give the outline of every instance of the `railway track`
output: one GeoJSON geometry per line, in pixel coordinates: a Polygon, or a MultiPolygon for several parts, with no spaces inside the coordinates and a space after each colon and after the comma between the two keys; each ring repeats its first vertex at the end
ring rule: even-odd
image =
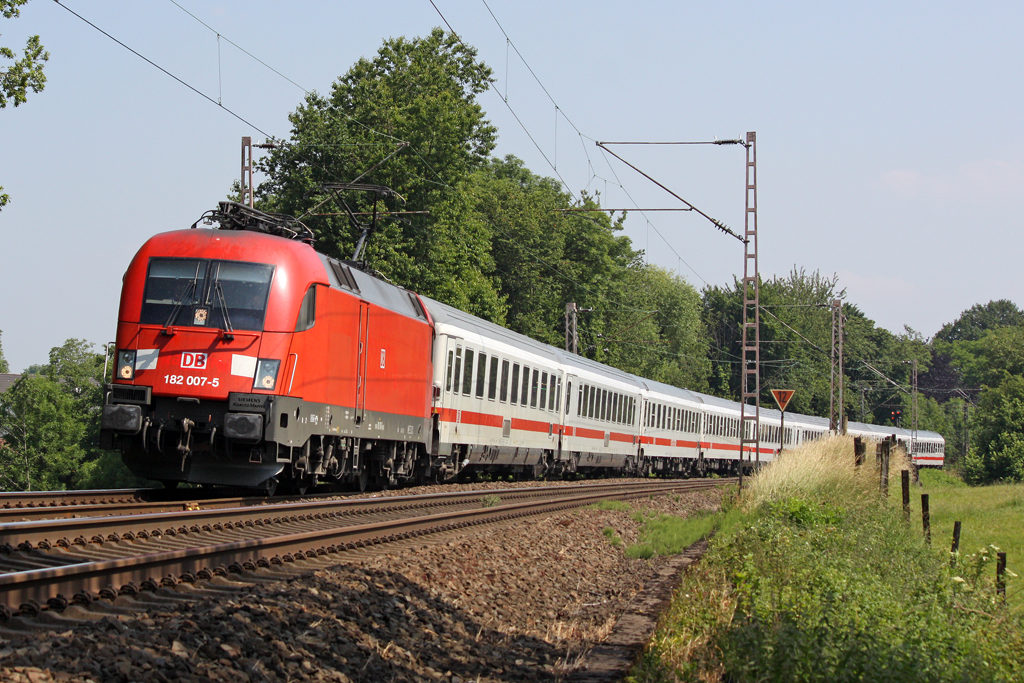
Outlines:
{"type": "Polygon", "coordinates": [[[86,605],[95,601],[228,575],[251,576],[260,569],[336,565],[347,550],[442,532],[447,532],[591,504],[604,499],[630,499],[717,486],[729,480],[678,480],[604,483],[433,494],[367,499],[331,499],[263,505],[12,522],[0,524],[0,619],[18,615],[34,616],[49,610],[61,611],[70,603],[86,605]]]}

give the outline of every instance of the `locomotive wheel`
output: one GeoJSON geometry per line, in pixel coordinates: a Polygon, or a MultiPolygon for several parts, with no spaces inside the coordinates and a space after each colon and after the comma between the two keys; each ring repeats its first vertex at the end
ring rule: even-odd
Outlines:
{"type": "Polygon", "coordinates": [[[315,488],[317,484],[317,475],[311,474],[299,478],[295,483],[297,494],[303,497],[308,492],[315,488]]]}
{"type": "Polygon", "coordinates": [[[262,485],[263,490],[268,497],[274,497],[278,484],[278,479],[275,477],[269,477],[262,485]]]}
{"type": "Polygon", "coordinates": [[[361,493],[366,491],[369,481],[369,474],[365,466],[363,467],[353,481],[353,488],[361,493]]]}

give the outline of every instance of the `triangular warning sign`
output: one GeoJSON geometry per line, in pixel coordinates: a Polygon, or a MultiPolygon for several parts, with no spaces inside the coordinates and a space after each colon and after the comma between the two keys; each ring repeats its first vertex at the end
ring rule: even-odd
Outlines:
{"type": "Polygon", "coordinates": [[[773,389],[771,392],[779,408],[779,410],[784,412],[787,406],[795,392],[795,390],[781,389],[773,389]]]}

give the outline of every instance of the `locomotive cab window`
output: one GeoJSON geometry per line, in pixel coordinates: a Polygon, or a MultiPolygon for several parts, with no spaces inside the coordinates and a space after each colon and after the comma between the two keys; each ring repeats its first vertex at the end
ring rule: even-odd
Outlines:
{"type": "Polygon", "coordinates": [[[140,314],[141,324],[192,326],[231,330],[263,331],[267,302],[274,271],[274,265],[221,260],[154,257],[150,259],[140,314]]]}
{"type": "Polygon", "coordinates": [[[299,312],[295,330],[297,332],[305,331],[312,328],[315,323],[316,295],[316,286],[311,284],[304,297],[299,312]]]}

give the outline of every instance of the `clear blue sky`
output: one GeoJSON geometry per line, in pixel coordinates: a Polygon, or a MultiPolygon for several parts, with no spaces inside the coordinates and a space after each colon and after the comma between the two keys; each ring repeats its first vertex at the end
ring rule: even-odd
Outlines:
{"type": "MultiPolygon", "coordinates": [[[[690,141],[758,134],[761,276],[784,275],[795,266],[837,275],[850,300],[880,325],[898,333],[906,324],[928,337],[973,304],[1006,297],[1024,306],[1022,189],[1024,185],[1024,142],[1017,132],[1024,118],[1024,12],[1019,2],[956,3],[944,2],[552,2],[487,0],[515,51],[481,0],[433,0],[450,25],[494,70],[495,88],[480,100],[500,132],[498,153],[519,155],[535,173],[560,176],[572,191],[599,190],[605,207],[678,207],[674,199],[595,147],[594,140],[690,141]]],[[[361,56],[372,56],[386,37],[423,35],[445,22],[428,0],[381,2],[177,2],[214,29],[206,28],[168,0],[61,1],[65,5],[213,99],[213,104],[112,41],[53,1],[31,0],[18,20],[0,20],[0,44],[20,50],[27,36],[38,33],[50,54],[46,89],[19,107],[0,110],[0,183],[13,200],[0,214],[0,327],[4,352],[15,372],[46,360],[49,349],[74,336],[99,344],[114,338],[120,279],[134,251],[153,233],[186,227],[225,196],[239,172],[241,136],[289,136],[288,116],[304,92],[224,41],[229,39],[308,90],[324,91],[361,56]]],[[[699,208],[739,230],[743,219],[743,152],[741,147],[614,148],[699,208]]],[[[678,271],[696,286],[729,283],[742,269],[742,246],[693,214],[633,212],[626,231],[652,262],[678,271]]]]}

